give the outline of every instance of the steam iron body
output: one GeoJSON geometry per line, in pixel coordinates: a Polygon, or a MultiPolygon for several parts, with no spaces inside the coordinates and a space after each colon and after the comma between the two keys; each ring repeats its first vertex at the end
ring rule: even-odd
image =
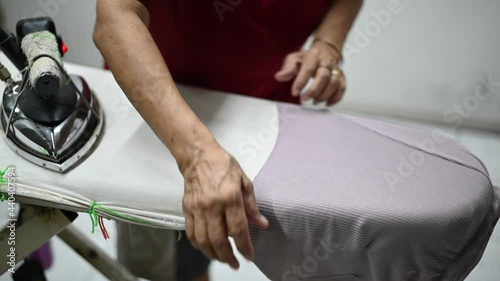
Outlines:
{"type": "Polygon", "coordinates": [[[104,118],[103,111],[97,99],[86,82],[81,76],[69,76],[63,66],[62,57],[66,51],[66,47],[57,33],[53,21],[49,18],[22,19],[17,26],[17,36],[9,34],[0,28],[0,48],[22,74],[23,78],[19,81],[14,81],[6,67],[0,63],[0,79],[4,81],[7,86],[3,94],[0,115],[0,123],[6,143],[20,156],[37,165],[58,172],[65,172],[79,164],[90,154],[97,144],[103,128],[104,118]]]}
{"type": "MultiPolygon", "coordinates": [[[[48,122],[40,117],[47,114],[47,110],[40,107],[36,103],[29,100],[29,89],[25,88],[21,97],[21,83],[17,83],[12,87],[7,87],[3,95],[1,115],[1,124],[7,144],[19,155],[29,161],[45,168],[59,172],[65,172],[85,159],[97,142],[102,131],[104,116],[99,104],[85,80],[78,76],[71,76],[72,81],[84,97],[80,97],[69,84],[59,89],[65,97],[74,107],[70,108],[72,112],[62,114],[67,116],[59,116],[59,120],[48,122]],[[31,111],[28,115],[22,108],[23,103],[28,104],[27,108],[31,111]],[[21,99],[16,107],[16,101],[19,97],[21,99]],[[9,118],[11,118],[10,126],[8,126],[9,118]],[[87,99],[86,103],[83,98],[87,99]]],[[[56,107],[58,106],[57,101],[53,101],[56,107]]]]}

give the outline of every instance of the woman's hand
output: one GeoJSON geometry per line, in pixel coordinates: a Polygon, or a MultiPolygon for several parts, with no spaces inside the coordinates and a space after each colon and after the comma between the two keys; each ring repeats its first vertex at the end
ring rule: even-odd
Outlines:
{"type": "Polygon", "coordinates": [[[295,78],[292,88],[292,95],[299,96],[301,92],[307,84],[310,78],[314,78],[313,84],[302,97],[302,99],[309,99],[313,98],[315,104],[325,101],[330,106],[340,101],[343,96],[346,89],[346,80],[338,64],[341,60],[341,56],[340,52],[355,19],[362,5],[363,0],[336,0],[331,2],[329,9],[314,33],[316,39],[310,50],[289,54],[285,60],[282,69],[275,76],[276,80],[283,82],[288,82],[295,78]]]}
{"type": "Polygon", "coordinates": [[[315,42],[309,50],[302,51],[289,54],[285,59],[282,69],[275,75],[276,80],[283,82],[288,82],[295,78],[292,88],[292,96],[299,96],[301,92],[307,84],[310,78],[314,78],[313,84],[301,98],[304,100],[314,99],[314,105],[326,101],[328,106],[332,106],[341,100],[346,90],[346,80],[338,64],[340,60],[340,55],[328,45],[321,42],[315,42]]]}
{"type": "Polygon", "coordinates": [[[233,268],[240,268],[233,251],[227,236],[232,236],[238,249],[245,258],[252,261],[254,252],[249,233],[249,222],[260,228],[268,228],[268,220],[261,215],[257,205],[252,183],[247,177],[235,159],[214,141],[203,145],[182,171],[185,179],[185,191],[183,201],[183,210],[186,222],[186,230],[187,236],[195,248],[199,249],[207,256],[229,264],[233,268]]]}

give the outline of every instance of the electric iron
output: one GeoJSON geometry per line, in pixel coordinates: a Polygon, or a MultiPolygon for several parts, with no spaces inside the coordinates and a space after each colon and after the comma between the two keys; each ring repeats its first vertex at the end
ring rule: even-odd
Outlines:
{"type": "Polygon", "coordinates": [[[0,77],[7,85],[3,96],[0,117],[5,139],[10,148],[23,158],[35,164],[57,172],[65,172],[79,164],[90,154],[97,143],[103,127],[104,118],[102,109],[85,80],[79,76],[69,76],[62,65],[62,57],[66,51],[66,47],[56,32],[55,23],[49,18],[36,18],[19,21],[16,28],[17,37],[0,29],[0,48],[9,59],[22,73],[22,79],[18,81],[14,80],[7,69],[0,62],[0,77]]]}

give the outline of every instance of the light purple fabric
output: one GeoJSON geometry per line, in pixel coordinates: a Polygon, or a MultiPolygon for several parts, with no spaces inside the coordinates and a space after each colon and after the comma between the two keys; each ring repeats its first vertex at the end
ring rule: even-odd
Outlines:
{"type": "Polygon", "coordinates": [[[252,238],[256,252],[255,264],[272,280],[381,281],[454,281],[463,280],[478,263],[500,214],[500,193],[498,188],[493,187],[483,164],[460,144],[427,131],[362,118],[296,108],[292,105],[280,105],[280,115],[286,112],[287,118],[281,118],[280,133],[275,149],[254,182],[256,193],[262,211],[272,224],[269,230],[252,229],[252,238]]]}

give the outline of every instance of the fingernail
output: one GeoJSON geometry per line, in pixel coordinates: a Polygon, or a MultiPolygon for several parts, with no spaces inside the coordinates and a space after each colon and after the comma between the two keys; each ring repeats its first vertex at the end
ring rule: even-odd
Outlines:
{"type": "Polygon", "coordinates": [[[260,219],[264,224],[269,225],[269,220],[265,217],[262,215],[261,214],[260,219]]]}
{"type": "Polygon", "coordinates": [[[239,263],[232,263],[234,264],[230,264],[230,267],[235,271],[237,271],[239,269],[240,265],[239,263]]]}
{"type": "Polygon", "coordinates": [[[285,72],[286,74],[286,70],[282,70],[278,72],[277,71],[276,76],[280,76],[284,74],[285,72]]]}
{"type": "Polygon", "coordinates": [[[250,262],[253,262],[253,254],[249,255],[251,256],[244,256],[245,259],[250,262]]]}

